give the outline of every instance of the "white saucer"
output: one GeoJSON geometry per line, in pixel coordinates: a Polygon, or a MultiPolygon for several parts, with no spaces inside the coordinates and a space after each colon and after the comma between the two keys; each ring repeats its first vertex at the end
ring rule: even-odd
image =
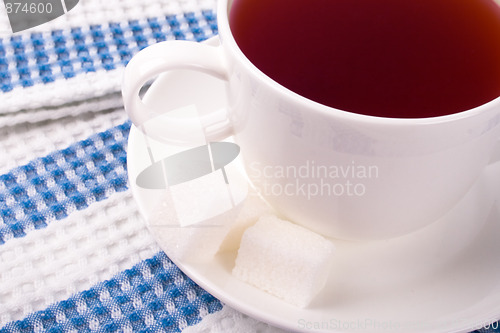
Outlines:
{"type": "MultiPolygon", "coordinates": [[[[337,248],[334,267],[323,291],[306,310],[297,308],[234,278],[231,273],[236,253],[219,253],[214,259],[201,262],[180,262],[175,257],[171,258],[190,278],[226,304],[257,319],[291,331],[318,332],[469,332],[493,323],[500,318],[500,209],[498,201],[500,197],[500,162],[489,166],[464,199],[445,217],[427,228],[406,236],[386,241],[368,242],[352,242],[334,241],[337,248]]],[[[216,107],[224,107],[224,87],[222,83],[203,74],[181,71],[162,75],[148,91],[145,100],[148,105],[160,105],[167,110],[195,104],[199,112],[216,107]]],[[[156,160],[183,148],[168,146],[146,138],[133,126],[129,135],[128,168],[131,189],[143,215],[147,217],[158,200],[161,190],[147,190],[136,186],[135,179],[139,173],[151,164],[150,152],[156,160]]],[[[153,232],[162,248],[169,254],[165,238],[153,232]]]]}

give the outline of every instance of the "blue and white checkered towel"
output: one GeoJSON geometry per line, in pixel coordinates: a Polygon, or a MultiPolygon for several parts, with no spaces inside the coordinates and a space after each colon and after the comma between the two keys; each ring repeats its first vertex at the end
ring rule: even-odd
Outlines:
{"type": "Polygon", "coordinates": [[[14,35],[10,31],[6,14],[0,5],[0,332],[133,332],[255,332],[275,332],[273,328],[243,315],[225,306],[182,273],[158,247],[142,221],[128,186],[126,163],[126,149],[130,124],[123,109],[120,91],[123,68],[134,54],[155,42],[172,39],[204,40],[218,33],[213,0],[117,1],[81,0],[77,7],[66,15],[46,24],[14,35]]]}

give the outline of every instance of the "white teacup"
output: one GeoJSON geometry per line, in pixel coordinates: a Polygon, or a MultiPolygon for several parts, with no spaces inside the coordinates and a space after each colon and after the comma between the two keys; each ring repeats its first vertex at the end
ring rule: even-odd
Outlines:
{"type": "Polygon", "coordinates": [[[276,83],[254,66],[239,49],[230,31],[228,17],[232,0],[220,0],[218,5],[219,45],[181,41],[169,41],[156,44],[144,49],[131,60],[126,69],[123,87],[125,109],[134,124],[140,128],[146,121],[166,110],[150,110],[140,100],[139,91],[144,84],[159,74],[169,70],[188,69],[204,72],[226,81],[228,101],[226,110],[214,110],[198,119],[161,118],[148,127],[147,134],[157,139],[175,144],[191,143],[191,133],[202,121],[207,141],[218,141],[232,135],[240,147],[247,173],[253,184],[276,210],[289,219],[323,235],[336,238],[362,240],[391,238],[417,230],[437,220],[462,198],[491,159],[500,134],[500,98],[470,110],[446,116],[417,119],[396,119],[369,116],[346,112],[326,106],[305,98],[276,83]]]}

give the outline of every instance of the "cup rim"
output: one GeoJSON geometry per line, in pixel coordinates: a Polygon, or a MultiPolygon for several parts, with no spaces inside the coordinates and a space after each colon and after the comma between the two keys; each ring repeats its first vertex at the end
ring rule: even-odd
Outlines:
{"type": "Polygon", "coordinates": [[[456,121],[462,119],[472,117],[483,113],[488,110],[493,110],[495,105],[500,103],[500,95],[492,100],[473,108],[446,115],[420,118],[399,118],[385,117],[361,114],[336,108],[322,104],[299,94],[283,86],[268,76],[259,69],[246,57],[237,44],[230,29],[229,20],[229,5],[234,0],[219,0],[217,10],[218,33],[221,38],[221,43],[224,47],[228,47],[246,69],[259,79],[265,85],[285,95],[296,103],[301,104],[314,111],[328,117],[338,117],[344,119],[348,119],[362,122],[377,123],[388,125],[422,125],[456,121]]]}

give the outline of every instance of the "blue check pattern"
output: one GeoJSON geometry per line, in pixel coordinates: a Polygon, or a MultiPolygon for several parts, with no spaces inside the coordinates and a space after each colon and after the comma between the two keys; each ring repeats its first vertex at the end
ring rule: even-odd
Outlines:
{"type": "MultiPolygon", "coordinates": [[[[206,315],[221,310],[223,304],[197,285],[180,271],[164,253],[160,252],[148,259],[63,301],[55,303],[44,310],[32,313],[23,319],[11,322],[0,328],[0,333],[41,331],[46,332],[121,332],[125,331],[144,332],[181,332],[183,328],[197,323],[206,315]],[[123,283],[130,287],[122,288],[123,283]]],[[[66,148],[35,159],[0,176],[0,245],[45,227],[116,193],[128,190],[126,163],[126,146],[131,123],[127,122],[71,144],[66,148]]],[[[0,39],[0,97],[10,91],[72,78],[89,72],[110,71],[126,65],[133,55],[143,48],[156,42],[175,39],[204,40],[217,34],[216,16],[211,10],[169,16],[52,31],[51,33],[38,33],[15,35],[9,38],[0,39]]]]}
{"type": "Polygon", "coordinates": [[[112,279],[104,281],[85,291],[77,294],[64,301],[55,304],[42,311],[35,312],[22,320],[9,323],[4,328],[0,329],[0,333],[27,332],[42,331],[51,333],[72,331],[81,332],[122,332],[128,329],[134,332],[181,332],[183,327],[198,323],[201,319],[200,313],[208,314],[219,310],[223,307],[219,301],[198,286],[182,273],[163,252],[156,255],[117,275],[112,279]],[[125,282],[131,286],[127,291],[123,291],[120,287],[125,282]]]}
{"type": "Polygon", "coordinates": [[[0,176],[0,244],[5,243],[8,239],[26,236],[27,230],[43,228],[53,221],[63,219],[76,210],[84,209],[93,203],[105,199],[114,192],[127,190],[126,155],[125,148],[127,141],[130,125],[128,122],[104,132],[93,135],[87,139],[71,145],[65,149],[54,152],[44,157],[33,160],[27,164],[16,168],[6,174],[0,176]]]}
{"type": "Polygon", "coordinates": [[[67,79],[83,73],[101,71],[109,71],[126,65],[133,55],[143,48],[157,42],[173,39],[185,39],[201,41],[216,34],[217,28],[216,17],[213,11],[208,10],[195,13],[186,13],[182,15],[174,15],[143,20],[134,20],[124,23],[119,22],[54,31],[50,33],[34,33],[30,35],[17,35],[4,39],[0,39],[0,91],[7,92],[17,87],[25,87],[52,82],[59,79],[67,79]]]}
{"type": "MultiPolygon", "coordinates": [[[[127,329],[137,332],[181,332],[183,327],[197,324],[204,315],[220,310],[223,304],[198,286],[180,271],[164,253],[160,253],[117,275],[44,310],[33,313],[22,320],[12,322],[0,329],[0,333],[44,331],[57,332],[78,331],[121,332],[127,329]],[[129,286],[125,291],[121,287],[125,281],[129,286]]],[[[128,121],[123,124],[102,132],[41,158],[36,159],[5,174],[0,177],[0,205],[1,209],[0,238],[2,244],[15,237],[23,237],[31,230],[43,228],[52,222],[66,217],[73,212],[84,209],[93,203],[105,199],[115,192],[128,190],[126,167],[126,147],[130,125],[128,121]]]]}

